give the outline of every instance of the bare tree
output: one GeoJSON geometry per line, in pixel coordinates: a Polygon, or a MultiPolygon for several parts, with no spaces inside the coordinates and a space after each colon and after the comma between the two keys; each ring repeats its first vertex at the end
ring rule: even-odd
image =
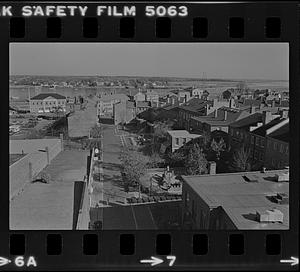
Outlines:
{"type": "Polygon", "coordinates": [[[211,145],[212,150],[216,153],[216,157],[218,161],[220,158],[221,153],[223,150],[224,152],[226,148],[226,144],[223,139],[222,137],[219,142],[216,142],[215,139],[212,140],[211,145]]]}
{"type": "Polygon", "coordinates": [[[249,171],[251,170],[250,155],[250,151],[243,146],[242,147],[238,149],[234,152],[233,157],[232,163],[230,168],[234,171],[239,172],[245,171],[249,171]]]}

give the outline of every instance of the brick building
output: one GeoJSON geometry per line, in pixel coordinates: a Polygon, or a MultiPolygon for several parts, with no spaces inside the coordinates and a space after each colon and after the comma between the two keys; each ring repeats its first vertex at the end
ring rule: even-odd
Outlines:
{"type": "Polygon", "coordinates": [[[249,230],[254,229],[273,230],[289,229],[289,174],[287,169],[263,172],[248,172],[217,174],[209,175],[187,176],[182,176],[183,180],[183,217],[182,225],[183,229],[208,230],[249,230]]]}

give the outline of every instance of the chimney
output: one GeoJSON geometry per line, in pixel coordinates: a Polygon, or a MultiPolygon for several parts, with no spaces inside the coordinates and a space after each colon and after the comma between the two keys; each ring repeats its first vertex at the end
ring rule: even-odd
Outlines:
{"type": "Polygon", "coordinates": [[[214,114],[214,118],[217,118],[218,114],[218,109],[215,109],[214,114]]]}
{"type": "Polygon", "coordinates": [[[229,106],[230,108],[234,108],[235,107],[234,103],[234,99],[232,98],[230,98],[229,102],[229,106]]]}
{"type": "Polygon", "coordinates": [[[280,113],[280,117],[283,118],[288,118],[289,111],[287,110],[281,110],[280,113]]]}
{"type": "Polygon", "coordinates": [[[261,101],[259,105],[259,110],[262,110],[263,106],[263,101],[261,101]]]}
{"type": "Polygon", "coordinates": [[[228,113],[226,109],[224,112],[224,121],[228,120],[227,119],[227,117],[228,113]]]}
{"type": "Polygon", "coordinates": [[[208,164],[209,169],[208,170],[210,175],[215,175],[216,173],[216,162],[212,161],[209,161],[208,164]]]}
{"type": "Polygon", "coordinates": [[[209,104],[207,102],[206,107],[206,111],[205,115],[208,115],[209,108],[209,104]]]}
{"type": "Polygon", "coordinates": [[[272,113],[269,111],[263,111],[263,115],[262,117],[264,126],[265,125],[271,121],[272,121],[272,113]]]}
{"type": "Polygon", "coordinates": [[[216,107],[218,100],[219,99],[215,98],[213,100],[213,107],[216,107]]]}
{"type": "Polygon", "coordinates": [[[255,112],[255,106],[252,105],[250,109],[250,114],[256,113],[255,112]]]}

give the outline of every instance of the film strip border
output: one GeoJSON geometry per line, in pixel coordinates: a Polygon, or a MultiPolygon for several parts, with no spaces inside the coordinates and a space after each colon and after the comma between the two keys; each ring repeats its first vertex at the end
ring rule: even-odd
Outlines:
{"type": "MultiPolygon", "coordinates": [[[[190,41],[199,42],[224,40],[233,42],[250,41],[263,41],[267,42],[288,41],[294,31],[293,26],[297,25],[295,3],[270,3],[263,5],[258,3],[214,4],[201,4],[188,2],[188,4],[174,4],[167,2],[157,2],[150,5],[132,2],[127,5],[128,9],[135,7],[135,12],[129,15],[121,13],[126,4],[117,3],[109,6],[112,8],[111,15],[106,15],[96,16],[98,5],[94,3],[84,4],[88,8],[84,16],[75,13],[74,16],[34,16],[33,10],[30,16],[23,16],[22,9],[23,5],[16,3],[13,7],[13,16],[0,17],[1,21],[9,24],[10,31],[7,33],[12,41],[37,41],[43,39],[50,41],[121,41],[125,42],[136,41],[142,42],[147,41],[165,42],[176,41],[190,41]],[[180,14],[180,7],[186,7],[186,13],[180,14]],[[147,11],[147,6],[152,9],[147,11]]],[[[45,10],[48,4],[27,5],[31,8],[40,6],[41,10],[45,10]]],[[[60,6],[68,7],[68,4],[61,3],[60,6]]],[[[107,10],[109,4],[103,5],[107,10]]]]}
{"type": "MultiPolygon", "coordinates": [[[[9,251],[10,260],[18,266],[18,263],[25,267],[30,257],[33,257],[37,265],[41,268],[55,269],[61,267],[72,269],[76,268],[81,269],[88,267],[95,269],[103,267],[110,268],[119,267],[130,268],[141,267],[141,261],[157,258],[159,267],[171,267],[170,262],[174,257],[174,268],[186,267],[191,269],[202,268],[234,267],[238,268],[245,267],[252,268],[258,265],[263,269],[269,269],[275,265],[280,267],[289,266],[297,262],[292,262],[293,250],[288,246],[294,243],[294,238],[287,234],[274,231],[270,233],[256,232],[244,233],[240,231],[228,233],[222,232],[207,233],[203,232],[186,232],[148,231],[146,235],[144,231],[121,231],[97,232],[90,231],[88,232],[30,232],[25,234],[13,233],[9,236],[9,251]],[[282,262],[282,260],[292,260],[289,262],[282,262]]],[[[145,263],[144,268],[151,267],[151,263],[145,263]]]]}
{"type": "MultiPolygon", "coordinates": [[[[229,268],[264,269],[270,269],[278,266],[283,259],[282,266],[295,264],[292,258],[298,250],[298,246],[295,242],[298,236],[298,219],[291,217],[291,230],[283,232],[278,231],[214,232],[130,231],[72,232],[12,231],[7,235],[7,222],[1,221],[0,243],[6,246],[0,248],[0,256],[6,256],[17,266],[30,269],[29,257],[34,256],[39,269],[84,269],[89,268],[95,270],[100,268],[115,269],[122,267],[129,269],[141,269],[141,260],[148,259],[154,256],[162,260],[156,267],[168,268],[170,264],[166,257],[176,256],[174,268],[207,269],[229,268]]],[[[281,3],[263,5],[254,3],[229,5],[225,4],[215,4],[207,5],[187,4],[190,13],[185,17],[174,17],[160,16],[146,17],[144,12],[145,4],[138,3],[134,4],[137,8],[136,17],[96,17],[89,14],[85,17],[78,16],[60,17],[23,17],[17,13],[12,17],[0,17],[0,28],[1,46],[8,42],[141,42],[224,42],[290,42],[291,67],[293,71],[290,77],[292,90],[296,90],[299,85],[295,68],[295,62],[299,67],[299,32],[299,14],[296,4],[291,2],[287,4],[281,3]]],[[[292,199],[297,200],[298,187],[292,184],[292,199]]],[[[90,10],[95,9],[96,3],[88,4],[90,10]]],[[[13,5],[17,11],[21,6],[21,2],[13,5]]],[[[297,112],[291,106],[292,115],[297,116],[297,112]]],[[[291,214],[298,211],[298,208],[291,208],[291,214]]],[[[3,203],[8,197],[1,193],[3,203]]],[[[291,98],[291,104],[296,103],[297,99],[291,98]]],[[[5,49],[0,55],[8,53],[5,49]]],[[[115,4],[118,8],[124,4],[115,4]]],[[[6,55],[3,60],[9,60],[6,55]]],[[[158,2],[154,6],[161,6],[158,2]]],[[[292,172],[292,179],[296,177],[292,172]]],[[[8,208],[6,215],[8,219],[8,208]]],[[[292,201],[297,205],[297,201],[292,201]]]]}

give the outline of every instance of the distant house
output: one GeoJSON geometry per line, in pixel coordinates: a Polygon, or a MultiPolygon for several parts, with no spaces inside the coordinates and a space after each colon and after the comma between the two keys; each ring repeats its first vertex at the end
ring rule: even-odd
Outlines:
{"type": "Polygon", "coordinates": [[[114,107],[114,124],[122,124],[126,123],[126,124],[133,120],[136,116],[136,114],[135,103],[132,101],[120,101],[120,102],[115,104],[114,107]]]}
{"type": "Polygon", "coordinates": [[[135,102],[146,101],[146,95],[140,91],[134,95],[133,98],[133,99],[135,102]]]}
{"type": "Polygon", "coordinates": [[[97,104],[97,116],[102,117],[109,117],[113,118],[114,110],[114,104],[121,102],[123,102],[129,100],[129,97],[124,94],[115,94],[111,95],[105,95],[102,97],[100,99],[97,104]]]}
{"type": "Polygon", "coordinates": [[[220,107],[222,108],[215,109],[214,112],[213,112],[206,116],[192,117],[191,120],[191,128],[195,131],[204,132],[202,131],[212,132],[215,130],[220,130],[225,132],[228,133],[230,124],[247,116],[251,114],[251,109],[243,110],[235,108],[227,107],[220,107]]]}
{"type": "Polygon", "coordinates": [[[151,104],[158,104],[159,102],[159,96],[157,92],[152,90],[153,91],[148,90],[145,95],[145,100],[151,102],[151,104]]]}
{"type": "Polygon", "coordinates": [[[66,111],[66,97],[56,93],[41,93],[31,98],[29,102],[30,108],[30,112],[33,113],[44,113],[51,112],[56,110],[60,110],[64,112],[66,111]]]}
{"type": "Polygon", "coordinates": [[[180,148],[190,141],[197,138],[201,137],[201,135],[189,133],[188,131],[184,130],[172,130],[168,131],[168,141],[171,146],[171,151],[173,152],[180,148]]]}

